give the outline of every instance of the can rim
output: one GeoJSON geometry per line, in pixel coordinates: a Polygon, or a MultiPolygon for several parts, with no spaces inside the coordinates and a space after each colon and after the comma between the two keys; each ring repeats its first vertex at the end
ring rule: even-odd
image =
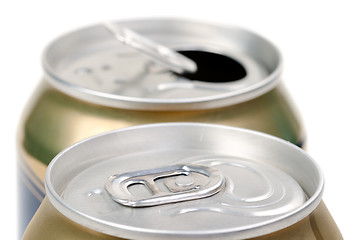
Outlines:
{"type": "MultiPolygon", "coordinates": [[[[70,219],[78,223],[87,227],[93,225],[93,222],[100,225],[114,228],[118,227],[118,224],[112,224],[106,221],[102,221],[82,213],[78,212],[70,206],[64,202],[51,183],[51,172],[58,160],[68,151],[77,147],[77,146],[96,138],[104,137],[108,134],[118,134],[123,132],[147,128],[167,126],[167,127],[182,126],[194,126],[215,127],[224,128],[229,130],[252,134],[269,139],[269,141],[274,141],[296,151],[305,156],[307,161],[311,162],[315,166],[318,177],[318,183],[316,190],[302,206],[293,211],[276,218],[259,223],[249,225],[249,228],[245,227],[238,227],[221,230],[212,230],[204,231],[186,232],[187,236],[194,237],[198,239],[204,239],[208,237],[217,236],[217,239],[221,239],[232,234],[236,237],[245,238],[255,237],[271,233],[292,225],[309,215],[317,206],[321,202],[324,185],[324,179],[322,171],[315,161],[301,149],[294,145],[284,140],[267,134],[251,130],[213,124],[183,123],[160,123],[158,124],[149,124],[121,129],[98,135],[79,142],[68,148],[57,155],[50,164],[46,173],[45,184],[48,198],[57,210],[70,219]]],[[[164,239],[177,239],[182,237],[182,232],[178,232],[150,229],[145,229],[129,226],[122,226],[128,231],[140,232],[149,235],[144,239],[157,239],[161,237],[164,239]]],[[[95,230],[102,231],[97,227],[90,228],[95,230]]],[[[110,233],[107,228],[105,233],[110,234],[110,233]]]]}
{"type": "Polygon", "coordinates": [[[186,110],[209,109],[227,106],[247,101],[257,97],[271,90],[278,84],[280,76],[282,72],[282,56],[278,48],[270,41],[266,38],[247,29],[240,27],[189,19],[173,18],[144,18],[125,21],[119,21],[121,23],[153,22],[166,21],[187,23],[204,24],[217,28],[228,29],[232,31],[241,31],[248,34],[257,39],[263,40],[276,55],[277,63],[272,72],[266,77],[253,84],[244,87],[240,89],[234,89],[227,92],[219,93],[212,96],[204,96],[191,98],[173,99],[168,99],[144,98],[119,95],[95,90],[74,84],[56,75],[56,71],[49,62],[47,54],[54,45],[63,38],[80,30],[87,30],[100,25],[98,24],[92,25],[75,31],[71,31],[58,37],[48,44],[42,55],[42,66],[44,70],[45,77],[49,83],[59,90],[75,98],[96,104],[117,108],[141,110],[161,110],[165,111],[182,110],[186,110]]]}

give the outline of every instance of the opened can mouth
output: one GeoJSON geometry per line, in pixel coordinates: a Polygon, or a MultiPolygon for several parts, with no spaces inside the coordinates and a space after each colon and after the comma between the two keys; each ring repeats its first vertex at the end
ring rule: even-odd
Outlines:
{"type": "Polygon", "coordinates": [[[177,74],[173,72],[137,51],[118,42],[101,24],[76,31],[58,38],[49,45],[43,55],[43,65],[48,80],[58,89],[70,95],[89,102],[117,108],[149,110],[177,110],[204,109],[231,105],[254,98],[272,89],[276,84],[281,72],[281,55],[275,46],[263,38],[251,32],[237,28],[179,19],[144,19],[140,20],[117,22],[152,40],[180,53],[196,62],[198,68],[196,72],[177,74]]]}
{"type": "Polygon", "coordinates": [[[279,138],[249,130],[210,124],[186,123],[163,123],[132,127],[111,132],[81,142],[63,151],[49,165],[46,175],[46,184],[47,196],[55,207],[68,218],[93,230],[118,237],[132,239],[180,239],[184,238],[207,239],[241,239],[257,237],[277,231],[296,223],[310,214],[321,201],[324,181],[321,171],[315,162],[301,149],[279,138]]]}
{"type": "Polygon", "coordinates": [[[192,50],[190,51],[178,51],[180,53],[196,62],[197,66],[197,71],[193,73],[185,73],[178,75],[184,77],[193,81],[210,82],[215,83],[222,83],[238,81],[243,79],[247,76],[247,72],[243,66],[237,61],[229,57],[224,55],[211,52],[201,51],[196,51],[192,50]]]}

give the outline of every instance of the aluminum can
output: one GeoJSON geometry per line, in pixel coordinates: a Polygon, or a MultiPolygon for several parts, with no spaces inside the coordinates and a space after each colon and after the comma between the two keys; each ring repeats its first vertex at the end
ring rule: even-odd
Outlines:
{"type": "Polygon", "coordinates": [[[46,184],[47,196],[31,222],[22,240],[109,239],[284,239],[305,239],[332,240],[343,239],[335,223],[321,199],[324,183],[322,172],[314,161],[304,151],[282,139],[255,131],[212,124],[186,123],[163,123],[138,126],[111,132],[85,140],[67,149],[56,156],[49,166],[46,175],[46,184]]]}
{"type": "Polygon", "coordinates": [[[52,158],[62,150],[74,143],[91,136],[111,130],[147,123],[172,122],[190,122],[213,123],[252,129],[268,133],[287,140],[299,146],[303,146],[305,134],[299,119],[286,91],[280,82],[282,67],[281,55],[276,47],[265,39],[249,31],[237,28],[179,19],[141,19],[119,23],[154,41],[173,49],[194,60],[198,67],[196,74],[176,74],[139,52],[118,42],[116,38],[101,24],[89,27],[63,35],[49,44],[43,55],[44,78],[36,90],[26,109],[19,127],[18,136],[20,216],[23,222],[19,229],[24,229],[44,197],[44,177],[47,166],[52,158]]]}

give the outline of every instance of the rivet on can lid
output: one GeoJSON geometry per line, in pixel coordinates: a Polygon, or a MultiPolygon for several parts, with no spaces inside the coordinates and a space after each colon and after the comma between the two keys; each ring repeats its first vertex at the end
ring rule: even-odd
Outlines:
{"type": "Polygon", "coordinates": [[[179,186],[192,186],[190,185],[194,184],[195,180],[192,177],[188,176],[178,176],[176,179],[175,184],[179,186]]]}

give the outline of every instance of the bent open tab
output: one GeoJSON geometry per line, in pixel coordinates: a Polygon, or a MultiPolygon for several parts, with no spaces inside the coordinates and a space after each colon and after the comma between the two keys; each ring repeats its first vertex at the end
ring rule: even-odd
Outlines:
{"type": "Polygon", "coordinates": [[[183,55],[167,47],[157,43],[117,23],[108,23],[110,22],[102,24],[108,31],[112,33],[114,37],[122,43],[133,48],[147,56],[151,58],[155,61],[163,65],[168,68],[172,71],[180,74],[186,72],[193,73],[197,70],[197,66],[195,62],[183,55]]]}

